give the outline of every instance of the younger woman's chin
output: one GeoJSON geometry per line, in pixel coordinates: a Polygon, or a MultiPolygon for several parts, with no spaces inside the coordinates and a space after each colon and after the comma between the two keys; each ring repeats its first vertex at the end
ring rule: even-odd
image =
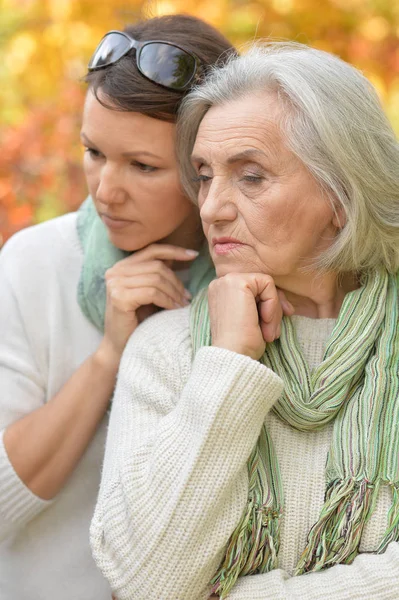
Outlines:
{"type": "Polygon", "coordinates": [[[126,235],[126,233],[112,231],[107,228],[107,236],[112,245],[113,245],[120,250],[131,253],[140,250],[153,243],[158,240],[152,240],[147,238],[143,236],[126,235]]]}

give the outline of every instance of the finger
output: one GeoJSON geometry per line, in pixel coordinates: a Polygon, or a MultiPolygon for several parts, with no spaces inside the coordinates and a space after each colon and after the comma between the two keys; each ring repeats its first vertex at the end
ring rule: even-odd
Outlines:
{"type": "Polygon", "coordinates": [[[147,262],[130,265],[126,265],[117,269],[113,268],[106,271],[105,278],[108,284],[112,280],[119,280],[122,282],[124,278],[131,280],[135,277],[152,273],[167,279],[180,290],[181,294],[187,296],[187,290],[185,290],[184,285],[173,270],[165,266],[164,262],[160,260],[155,260],[147,262]]]}
{"type": "Polygon", "coordinates": [[[255,282],[258,294],[258,309],[260,320],[261,331],[265,341],[270,343],[279,337],[281,330],[280,326],[283,313],[283,311],[278,293],[273,280],[268,276],[255,275],[255,282]]]}
{"type": "Polygon", "coordinates": [[[114,290],[110,293],[113,308],[120,312],[127,314],[130,313],[134,313],[142,306],[152,304],[164,309],[173,309],[180,308],[180,305],[176,303],[174,299],[167,294],[162,290],[157,289],[153,287],[143,287],[136,289],[122,289],[114,290]]]}
{"type": "Polygon", "coordinates": [[[281,334],[281,327],[279,323],[277,325],[274,321],[267,323],[260,319],[260,328],[262,332],[263,339],[267,342],[270,343],[276,340],[281,334]]]}
{"type": "Polygon", "coordinates": [[[198,256],[198,252],[194,250],[166,244],[152,244],[142,250],[140,250],[119,262],[127,262],[134,263],[154,260],[183,261],[192,261],[198,256]]]}
{"type": "Polygon", "coordinates": [[[129,288],[135,288],[140,287],[140,282],[143,277],[149,276],[149,286],[153,282],[154,286],[157,287],[164,285],[170,286],[174,289],[177,298],[191,299],[192,296],[189,290],[185,288],[183,282],[176,276],[174,272],[166,268],[159,271],[149,272],[143,271],[140,275],[139,273],[132,275],[125,275],[119,278],[115,278],[115,281],[129,288]]]}
{"type": "Polygon", "coordinates": [[[182,285],[180,286],[176,285],[175,280],[167,277],[160,273],[144,273],[133,277],[113,278],[107,282],[107,289],[109,289],[111,296],[119,293],[119,291],[128,290],[139,290],[142,288],[153,288],[161,291],[172,298],[175,303],[181,306],[184,306],[188,304],[188,298],[182,285]]]}
{"type": "Polygon", "coordinates": [[[282,309],[277,293],[275,295],[263,300],[258,301],[259,313],[261,318],[263,322],[268,324],[273,322],[276,326],[281,319],[283,314],[282,309]]]}
{"type": "Polygon", "coordinates": [[[192,300],[192,295],[189,290],[185,288],[183,283],[172,269],[166,267],[163,261],[157,260],[128,266],[117,270],[113,268],[106,272],[105,277],[107,285],[113,280],[116,280],[117,284],[124,285],[133,288],[137,287],[137,284],[134,279],[142,275],[153,273],[158,278],[162,278],[168,280],[172,286],[174,286],[179,296],[179,302],[183,299],[188,300],[192,300]]]}
{"type": "Polygon", "coordinates": [[[287,316],[292,316],[293,313],[294,315],[295,310],[293,305],[288,301],[283,290],[277,288],[277,292],[283,311],[283,313],[287,316]]]}

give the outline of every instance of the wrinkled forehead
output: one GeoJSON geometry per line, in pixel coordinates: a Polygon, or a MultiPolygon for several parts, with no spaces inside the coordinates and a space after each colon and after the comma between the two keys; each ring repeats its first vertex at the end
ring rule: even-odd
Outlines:
{"type": "Polygon", "coordinates": [[[276,96],[271,94],[255,94],[217,106],[211,107],[202,120],[198,130],[192,153],[192,162],[199,162],[202,158],[207,163],[214,157],[229,159],[231,153],[246,152],[249,159],[252,151],[259,151],[270,154],[278,152],[284,144],[284,137],[280,127],[280,123],[283,109],[276,96]]]}

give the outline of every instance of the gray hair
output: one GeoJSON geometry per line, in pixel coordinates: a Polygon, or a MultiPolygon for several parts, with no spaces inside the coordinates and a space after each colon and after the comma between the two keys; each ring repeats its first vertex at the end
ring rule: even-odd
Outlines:
{"type": "Polygon", "coordinates": [[[244,56],[232,57],[224,67],[214,69],[203,83],[190,92],[183,102],[178,121],[178,152],[184,188],[190,197],[196,200],[198,189],[190,159],[199,126],[205,114],[211,107],[226,104],[254,93],[275,93],[284,108],[280,125],[285,136],[287,147],[294,152],[318,183],[334,206],[343,209],[346,221],[331,247],[319,257],[317,264],[320,268],[340,272],[362,272],[383,267],[394,273],[399,269],[399,144],[372,85],[358,70],[331,54],[292,42],[255,43],[244,56]]]}

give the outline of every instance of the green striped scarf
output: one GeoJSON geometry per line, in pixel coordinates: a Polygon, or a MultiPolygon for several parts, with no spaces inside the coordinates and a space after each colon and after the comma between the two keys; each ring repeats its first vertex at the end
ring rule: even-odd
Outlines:
{"type": "MultiPolygon", "coordinates": [[[[357,554],[364,526],[373,511],[381,483],[389,485],[392,491],[392,505],[388,515],[388,526],[376,552],[382,553],[391,541],[399,540],[399,308],[397,277],[383,271],[365,276],[362,287],[346,295],[335,326],[327,345],[322,363],[311,372],[301,352],[291,320],[283,317],[281,338],[268,345],[260,361],[280,376],[284,383],[284,392],[273,409],[282,420],[300,431],[314,431],[334,420],[333,434],[326,467],[326,488],[325,501],[318,520],[309,532],[306,547],[297,566],[296,574],[314,571],[340,563],[351,563],[357,554]]],[[[214,592],[224,598],[239,576],[267,572],[276,568],[280,541],[280,523],[284,508],[283,489],[278,462],[272,441],[264,425],[259,438],[248,460],[249,488],[247,506],[228,543],[225,557],[212,583],[214,592]]],[[[190,326],[194,353],[201,347],[212,345],[206,289],[195,298],[191,310],[190,326]]]]}

